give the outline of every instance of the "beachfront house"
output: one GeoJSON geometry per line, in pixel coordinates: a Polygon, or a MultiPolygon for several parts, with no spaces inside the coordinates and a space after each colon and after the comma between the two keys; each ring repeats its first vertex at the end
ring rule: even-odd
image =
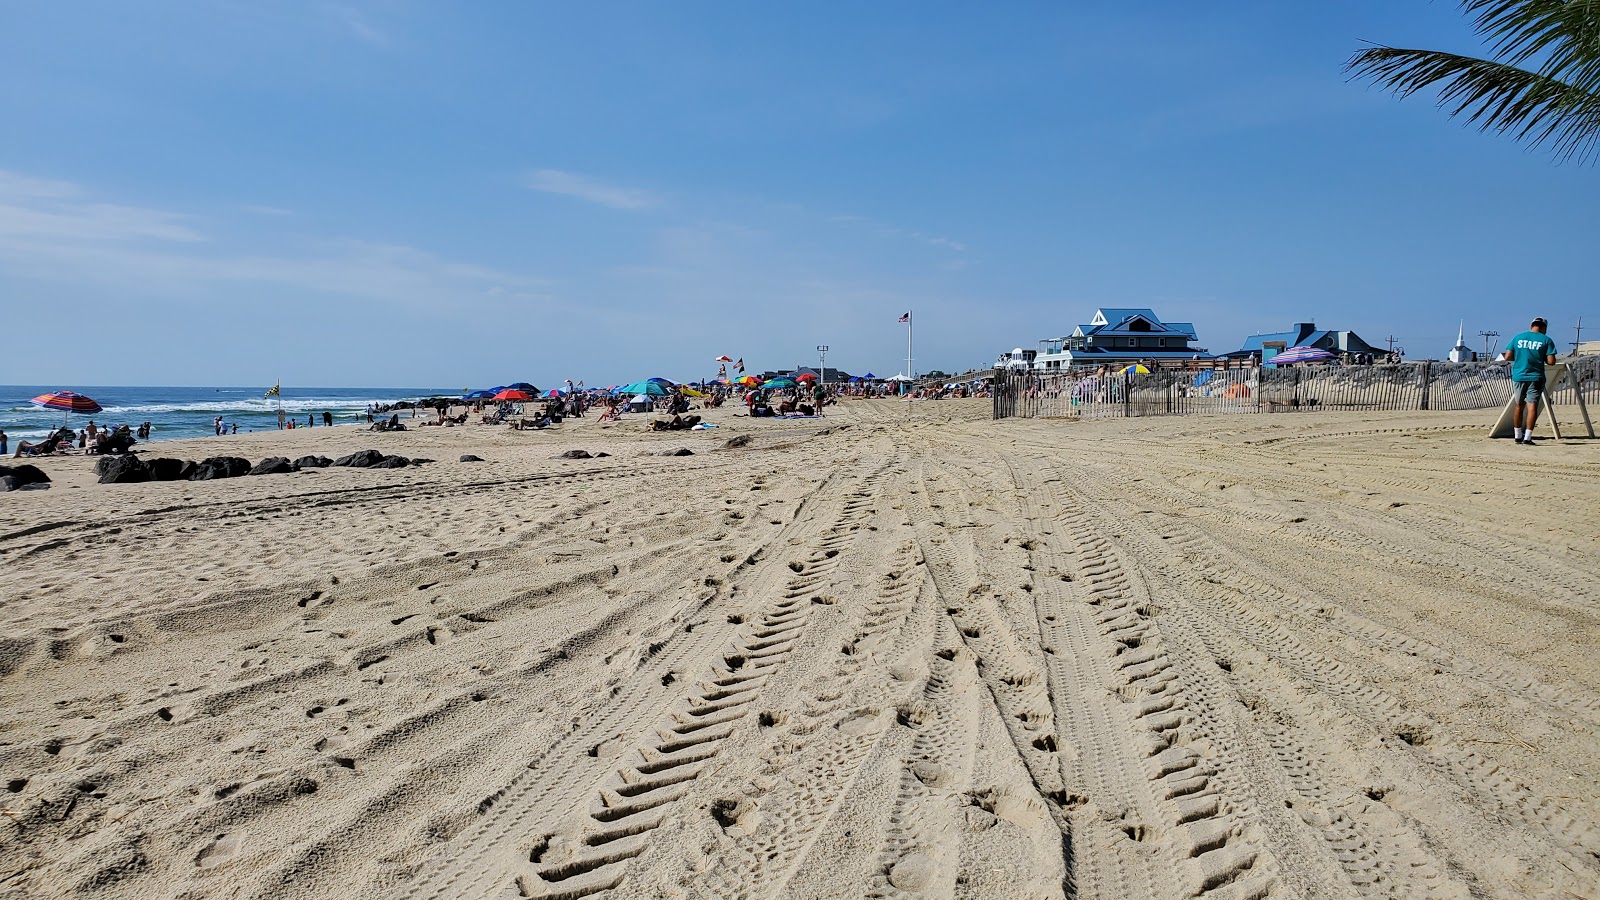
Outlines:
{"type": "Polygon", "coordinates": [[[1351,331],[1320,329],[1312,322],[1294,323],[1289,331],[1275,333],[1255,334],[1248,337],[1240,349],[1226,354],[1229,358],[1252,359],[1270,366],[1272,357],[1288,348],[1306,346],[1354,356],[1368,356],[1382,358],[1388,351],[1370,344],[1351,331]]]}
{"type": "Polygon", "coordinates": [[[798,366],[788,377],[797,378],[803,374],[809,374],[813,376],[819,376],[824,383],[832,384],[847,383],[851,376],[848,372],[832,367],[821,369],[816,367],[798,366]]]}
{"type": "Polygon", "coordinates": [[[1138,363],[1179,362],[1211,357],[1207,349],[1194,346],[1198,338],[1192,322],[1164,322],[1149,308],[1100,308],[1089,323],[1077,326],[1070,335],[1042,340],[1038,352],[1017,350],[1001,354],[995,365],[1000,368],[1030,367],[1038,372],[1107,365],[1117,366],[1138,363]]]}

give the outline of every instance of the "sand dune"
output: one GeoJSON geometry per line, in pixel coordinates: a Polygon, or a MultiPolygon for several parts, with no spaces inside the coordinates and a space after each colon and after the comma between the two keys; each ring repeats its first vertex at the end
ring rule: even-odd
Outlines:
{"type": "Polygon", "coordinates": [[[978,898],[1591,897],[1600,893],[1600,443],[1521,447],[1482,439],[1483,414],[1302,415],[992,423],[983,402],[854,404],[823,421],[756,422],[718,410],[713,433],[658,435],[576,421],[558,432],[520,433],[480,427],[372,435],[331,428],[158,445],[162,455],[296,455],[372,448],[440,460],[420,469],[323,471],[208,482],[99,486],[84,459],[51,461],[53,488],[0,497],[0,896],[148,898],[477,897],[974,897],[978,898]],[[614,454],[590,461],[552,458],[572,447],[614,454]],[[645,455],[684,445],[694,456],[645,455]]]}

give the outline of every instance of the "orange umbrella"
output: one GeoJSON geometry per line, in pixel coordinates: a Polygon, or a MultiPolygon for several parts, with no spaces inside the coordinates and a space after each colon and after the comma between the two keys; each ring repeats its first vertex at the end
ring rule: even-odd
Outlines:
{"type": "Polygon", "coordinates": [[[795,380],[804,382],[805,381],[815,381],[817,376],[808,372],[796,376],[795,380]]]}
{"type": "Polygon", "coordinates": [[[505,389],[493,395],[493,399],[504,401],[527,401],[535,399],[533,396],[522,390],[510,389],[505,389]]]}

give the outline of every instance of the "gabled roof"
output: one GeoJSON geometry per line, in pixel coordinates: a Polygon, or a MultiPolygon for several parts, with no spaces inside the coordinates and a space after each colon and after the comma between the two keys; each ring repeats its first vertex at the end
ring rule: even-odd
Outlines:
{"type": "Polygon", "coordinates": [[[1194,340],[1198,339],[1192,323],[1163,323],[1150,308],[1100,308],[1089,324],[1077,326],[1072,336],[1102,335],[1111,336],[1172,335],[1194,340]],[[1136,330],[1131,327],[1134,322],[1142,319],[1149,327],[1144,330],[1136,330]]]}

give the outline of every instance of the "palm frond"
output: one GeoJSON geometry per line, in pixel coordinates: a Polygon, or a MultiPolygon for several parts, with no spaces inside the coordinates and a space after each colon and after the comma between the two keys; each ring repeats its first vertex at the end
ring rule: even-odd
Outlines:
{"type": "Polygon", "coordinates": [[[1600,0],[1462,0],[1462,10],[1473,19],[1476,32],[1490,42],[1493,58],[1514,66],[1531,69],[1592,92],[1600,91],[1600,0]]]}
{"type": "MultiPolygon", "coordinates": [[[[1355,53],[1344,68],[1356,78],[1368,78],[1403,98],[1427,87],[1438,88],[1438,105],[1452,116],[1460,116],[1485,131],[1493,130],[1534,146],[1551,145],[1558,158],[1588,160],[1600,138],[1600,93],[1545,74],[1506,63],[1435,51],[1376,46],[1355,53]]],[[[1508,4],[1511,0],[1466,0],[1472,2],[1508,4]]],[[[1595,7],[1595,0],[1568,0],[1595,7]]]]}

